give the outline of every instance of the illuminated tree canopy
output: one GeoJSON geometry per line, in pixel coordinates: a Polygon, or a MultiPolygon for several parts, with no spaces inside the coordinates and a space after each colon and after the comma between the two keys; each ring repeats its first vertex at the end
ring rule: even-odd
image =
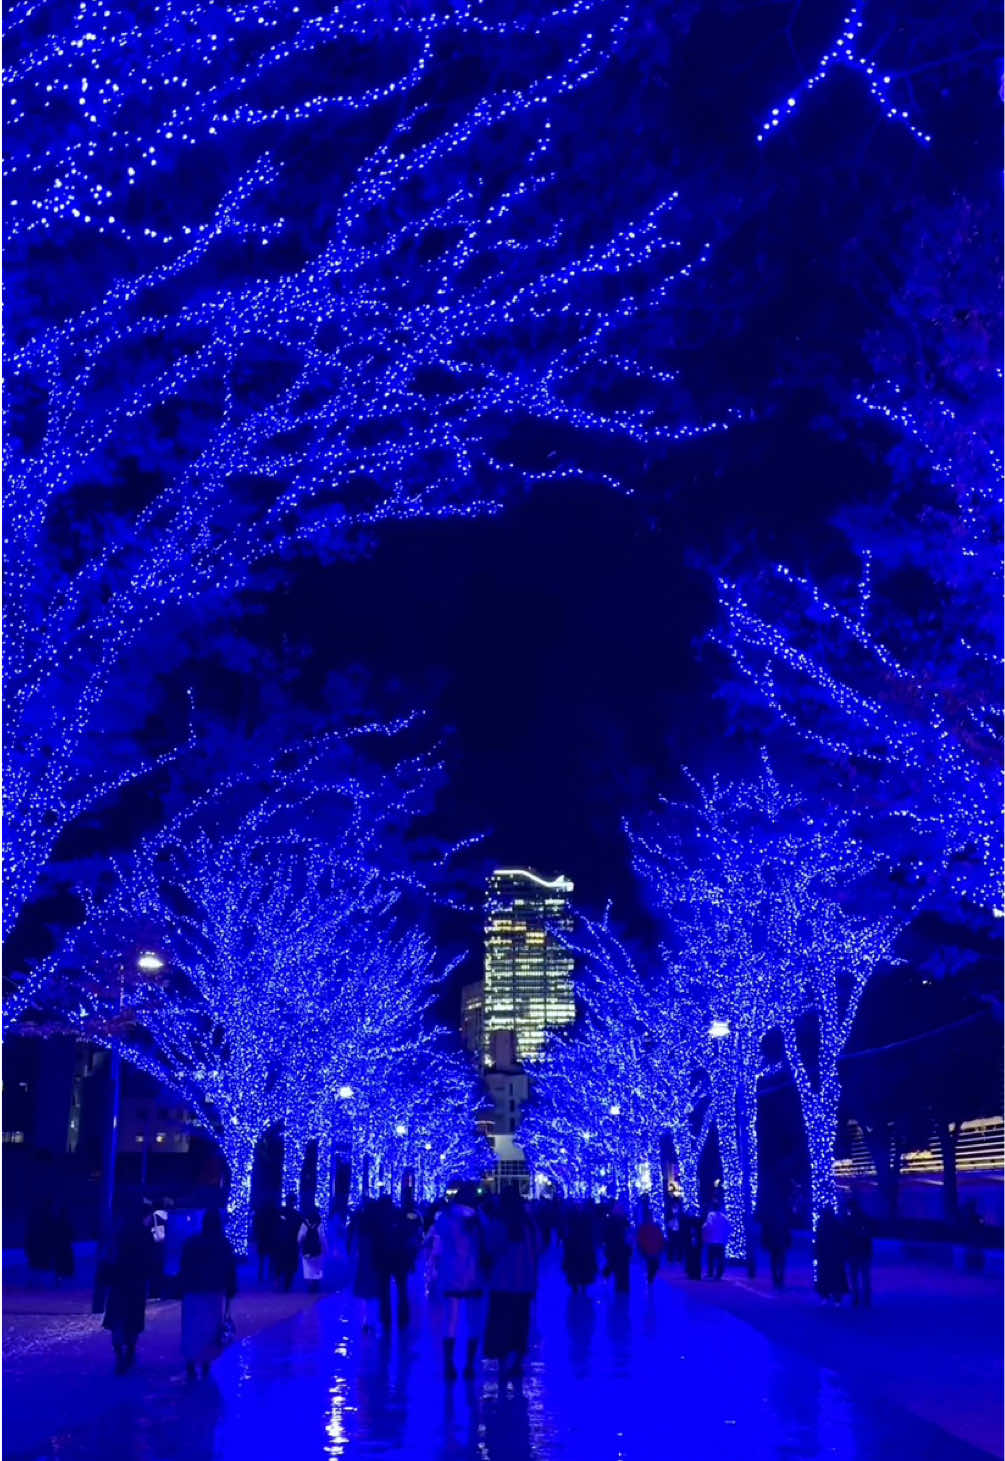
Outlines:
{"type": "Polygon", "coordinates": [[[130,678],[138,650],[197,604],[206,616],[246,584],[256,567],[309,549],[329,558],[357,550],[383,521],[494,511],[510,486],[540,477],[603,471],[574,444],[578,434],[635,442],[719,429],[723,422],[683,421],[669,363],[633,352],[632,331],[702,259],[702,247],[676,235],[672,187],[642,199],[627,189],[621,217],[584,195],[570,212],[564,156],[582,124],[590,85],[617,50],[628,19],[606,3],[559,6],[532,19],[504,5],[393,17],[378,7],[258,9],[226,5],[186,12],[152,3],[125,14],[86,4],[67,14],[57,4],[15,6],[8,36],[8,249],[5,677],[7,928],[17,920],[68,825],[177,748],[144,745],[145,694],[130,678]]]}

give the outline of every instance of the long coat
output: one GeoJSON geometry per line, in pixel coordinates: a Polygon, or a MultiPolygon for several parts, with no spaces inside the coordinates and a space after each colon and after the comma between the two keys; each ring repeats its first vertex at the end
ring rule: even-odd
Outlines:
{"type": "Polygon", "coordinates": [[[563,1244],[563,1270],[570,1285],[577,1287],[590,1285],[596,1280],[598,1269],[592,1221],[589,1213],[576,1213],[570,1216],[563,1244]]]}
{"type": "Polygon", "coordinates": [[[145,1308],[149,1282],[153,1269],[153,1239],[149,1230],[138,1217],[135,1221],[124,1224],[116,1236],[109,1256],[103,1266],[103,1277],[106,1287],[106,1299],[103,1326],[128,1342],[143,1332],[145,1325],[145,1308]]]}
{"type": "Polygon", "coordinates": [[[348,1251],[354,1256],[353,1293],[355,1297],[363,1299],[377,1299],[383,1296],[388,1281],[382,1261],[382,1237],[379,1215],[375,1205],[367,1205],[355,1214],[350,1224],[348,1236],[348,1251]]]}

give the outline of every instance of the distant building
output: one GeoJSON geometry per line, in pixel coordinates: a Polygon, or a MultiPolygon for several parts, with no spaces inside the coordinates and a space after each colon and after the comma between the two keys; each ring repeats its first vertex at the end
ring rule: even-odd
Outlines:
{"type": "Polygon", "coordinates": [[[479,1064],[483,1064],[484,1046],[484,981],[478,980],[463,987],[461,993],[461,1033],[462,1041],[466,1049],[479,1064]]]}
{"type": "Polygon", "coordinates": [[[569,1024],[576,1018],[572,977],[574,958],[556,935],[559,931],[572,929],[569,901],[574,884],[562,875],[549,880],[528,869],[499,869],[489,879],[486,910],[483,1033],[484,1064],[492,1065],[494,1036],[499,1032],[511,1032],[515,1038],[515,1057],[521,1064],[540,1055],[548,1028],[569,1024]]]}
{"type": "Polygon", "coordinates": [[[528,1096],[528,1077],[517,1062],[513,1032],[497,1032],[493,1037],[490,1066],[484,1071],[483,1079],[492,1102],[489,1133],[496,1161],[491,1183],[496,1191],[515,1182],[525,1196],[530,1192],[530,1179],[526,1160],[514,1137],[519,1124],[521,1110],[528,1096]]]}
{"type": "Polygon", "coordinates": [[[523,1064],[540,1056],[548,1029],[570,1023],[576,1018],[572,974],[575,960],[558,935],[573,926],[568,902],[574,884],[562,875],[549,880],[528,869],[498,869],[492,875],[488,884],[485,929],[485,983],[466,986],[462,994],[462,1035],[467,1048],[478,1050],[492,1109],[486,1128],[496,1159],[492,1182],[496,1190],[515,1182],[526,1195],[531,1181],[525,1158],[515,1138],[530,1082],[523,1064]]]}

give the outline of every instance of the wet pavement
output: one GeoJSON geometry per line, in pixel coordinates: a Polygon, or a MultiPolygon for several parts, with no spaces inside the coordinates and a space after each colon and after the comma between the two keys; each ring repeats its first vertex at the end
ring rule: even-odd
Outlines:
{"type": "MultiPolygon", "coordinates": [[[[520,1392],[498,1390],[494,1365],[482,1363],[475,1382],[443,1383],[437,1310],[417,1302],[411,1328],[388,1338],[361,1334],[355,1304],[346,1293],[299,1299],[297,1312],[261,1324],[260,1306],[288,1296],[243,1295],[235,1308],[241,1339],[219,1361],[209,1382],[185,1383],[177,1354],[177,1305],[160,1306],[142,1343],[139,1368],[123,1380],[107,1375],[107,1337],[91,1334],[86,1342],[100,1368],[88,1379],[77,1421],[56,1404],[82,1342],[76,1329],[64,1339],[53,1338],[47,1360],[29,1352],[20,1370],[17,1350],[5,1373],[5,1458],[20,1461],[246,1461],[397,1457],[426,1461],[649,1461],[681,1454],[713,1461],[787,1461],[823,1457],[839,1461],[973,1461],[989,1454],[914,1413],[909,1394],[892,1400],[880,1372],[867,1384],[861,1368],[845,1374],[807,1344],[784,1342],[736,1311],[745,1301],[742,1285],[693,1285],[662,1274],[650,1294],[636,1271],[630,1298],[619,1299],[600,1284],[587,1296],[570,1296],[553,1262],[545,1263],[526,1375],[520,1392]]],[[[814,1312],[813,1325],[837,1318],[854,1348],[857,1324],[873,1316],[814,1312]]],[[[987,1387],[973,1403],[998,1406],[991,1362],[987,1387]]],[[[757,1296],[750,1303],[770,1306],[773,1298],[757,1296]]]]}

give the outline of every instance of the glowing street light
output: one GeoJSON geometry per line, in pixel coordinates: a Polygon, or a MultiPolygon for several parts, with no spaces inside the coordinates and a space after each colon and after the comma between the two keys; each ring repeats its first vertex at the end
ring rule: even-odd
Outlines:
{"type": "Polygon", "coordinates": [[[142,951],[137,958],[137,967],[144,972],[157,972],[161,970],[165,967],[164,961],[155,951],[142,951]]]}

